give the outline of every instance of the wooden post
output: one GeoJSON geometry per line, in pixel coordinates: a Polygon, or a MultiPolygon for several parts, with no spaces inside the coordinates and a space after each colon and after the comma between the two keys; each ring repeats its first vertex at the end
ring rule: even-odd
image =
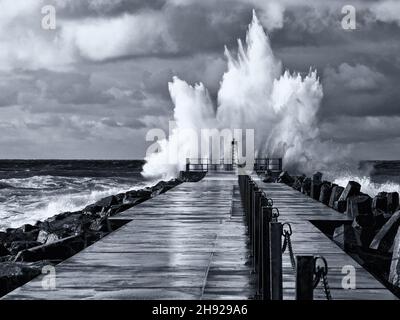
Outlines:
{"type": "Polygon", "coordinates": [[[253,215],[253,240],[254,248],[253,246],[254,264],[254,270],[257,274],[259,271],[259,265],[258,267],[259,259],[258,253],[259,245],[259,219],[260,201],[261,193],[258,188],[257,185],[254,190],[254,194],[253,215]]]}
{"type": "Polygon", "coordinates": [[[283,295],[282,290],[282,239],[281,241],[282,233],[282,224],[278,222],[272,222],[269,224],[270,234],[270,264],[271,286],[271,300],[282,300],[283,295]]]}
{"type": "Polygon", "coordinates": [[[262,206],[261,227],[262,228],[261,235],[261,270],[260,274],[261,276],[261,280],[262,294],[263,300],[270,300],[271,287],[270,278],[271,278],[270,271],[270,245],[269,228],[269,224],[271,221],[272,211],[270,207],[262,206]]]}
{"type": "Polygon", "coordinates": [[[186,158],[186,172],[189,172],[190,170],[190,162],[189,158],[186,158]]]}
{"type": "Polygon", "coordinates": [[[253,191],[254,187],[254,183],[251,181],[250,180],[249,193],[249,208],[248,206],[249,216],[248,220],[249,222],[249,227],[248,225],[250,239],[251,253],[252,255],[254,246],[253,241],[253,207],[253,195],[254,195],[253,191]]]}
{"type": "Polygon", "coordinates": [[[296,262],[297,260],[296,269],[296,300],[313,300],[313,282],[314,260],[314,256],[296,256],[296,262]]]}

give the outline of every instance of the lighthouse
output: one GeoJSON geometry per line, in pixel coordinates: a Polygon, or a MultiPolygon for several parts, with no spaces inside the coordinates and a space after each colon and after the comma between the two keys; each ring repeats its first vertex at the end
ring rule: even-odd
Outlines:
{"type": "Polygon", "coordinates": [[[237,166],[238,159],[237,158],[237,142],[234,138],[231,143],[231,156],[232,166],[235,167],[237,166]]]}

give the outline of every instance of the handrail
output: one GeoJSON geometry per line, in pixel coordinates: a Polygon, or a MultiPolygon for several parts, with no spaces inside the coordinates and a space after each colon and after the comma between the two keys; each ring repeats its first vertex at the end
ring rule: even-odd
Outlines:
{"type": "Polygon", "coordinates": [[[332,298],[330,292],[327,278],[328,268],[327,262],[323,257],[313,256],[294,256],[290,237],[293,233],[289,223],[283,223],[278,222],[279,214],[278,208],[274,207],[272,199],[269,199],[265,193],[261,191],[255,181],[249,175],[239,175],[238,178],[240,195],[244,211],[250,248],[250,255],[253,271],[256,276],[256,298],[266,300],[283,300],[282,254],[288,249],[293,269],[295,270],[296,276],[296,299],[301,300],[313,300],[313,291],[317,284],[321,281],[323,285],[326,297],[329,301],[332,298]],[[316,260],[324,262],[323,267],[317,266],[316,260]],[[284,238],[284,244],[282,247],[282,235],[284,238]]]}

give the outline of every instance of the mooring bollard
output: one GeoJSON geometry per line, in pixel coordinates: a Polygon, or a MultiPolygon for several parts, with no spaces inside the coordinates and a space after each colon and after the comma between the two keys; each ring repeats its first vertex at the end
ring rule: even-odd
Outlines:
{"type": "Polygon", "coordinates": [[[265,206],[266,199],[263,199],[262,213],[261,222],[261,229],[262,227],[261,236],[261,272],[260,270],[261,282],[262,296],[264,300],[270,300],[271,285],[270,282],[270,247],[269,224],[271,222],[272,212],[272,208],[265,206]]]}
{"type": "Polygon", "coordinates": [[[253,231],[252,229],[253,241],[253,270],[258,273],[258,245],[259,247],[257,235],[258,236],[257,230],[258,228],[258,216],[260,196],[260,192],[257,185],[256,185],[254,189],[253,197],[254,201],[253,203],[252,218],[253,221],[252,224],[253,231]]]}
{"type": "Polygon", "coordinates": [[[283,229],[282,228],[282,224],[278,222],[272,222],[269,224],[270,248],[270,266],[271,288],[271,300],[282,300],[283,297],[282,288],[282,242],[281,238],[283,229]]]}
{"type": "Polygon", "coordinates": [[[314,283],[313,278],[315,261],[314,256],[308,256],[296,256],[296,300],[313,300],[314,283]]]}
{"type": "Polygon", "coordinates": [[[249,187],[249,208],[248,206],[249,214],[249,220],[248,218],[249,223],[248,230],[249,228],[250,244],[250,251],[252,255],[253,253],[254,244],[253,241],[253,213],[254,191],[253,193],[254,187],[254,183],[255,182],[251,181],[249,187]]]}

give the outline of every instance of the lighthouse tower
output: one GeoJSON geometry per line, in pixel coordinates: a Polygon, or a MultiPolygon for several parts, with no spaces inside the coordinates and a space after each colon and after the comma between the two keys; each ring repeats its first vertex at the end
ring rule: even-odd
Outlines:
{"type": "Polygon", "coordinates": [[[234,168],[237,167],[238,160],[237,147],[237,142],[234,138],[231,143],[231,155],[232,165],[234,168]]]}

